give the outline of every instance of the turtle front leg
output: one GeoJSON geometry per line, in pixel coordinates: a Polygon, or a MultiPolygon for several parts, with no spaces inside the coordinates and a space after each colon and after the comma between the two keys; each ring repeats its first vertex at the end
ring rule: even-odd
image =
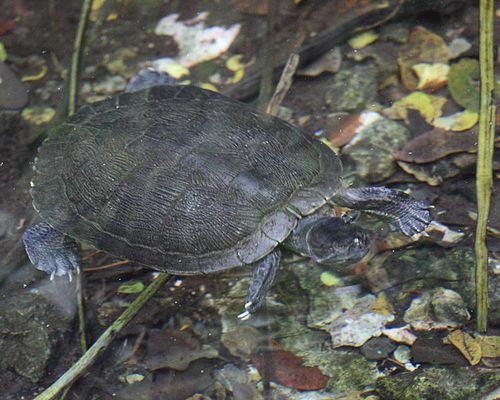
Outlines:
{"type": "Polygon", "coordinates": [[[245,311],[237,316],[242,320],[246,320],[256,311],[261,307],[265,300],[266,295],[273,283],[275,278],[281,257],[281,250],[276,249],[264,258],[253,265],[255,265],[252,277],[252,282],[248,290],[247,299],[245,305],[245,311]]]}
{"type": "Polygon", "coordinates": [[[363,188],[352,188],[341,190],[331,199],[337,204],[356,210],[372,213],[390,219],[392,229],[399,230],[408,236],[412,236],[425,230],[431,221],[429,210],[430,206],[423,202],[413,199],[405,193],[401,191],[380,187],[367,187],[363,188]]]}
{"type": "Polygon", "coordinates": [[[42,222],[25,231],[23,235],[23,241],[26,252],[31,262],[36,268],[49,274],[52,280],[55,276],[61,276],[68,275],[71,281],[73,271],[79,271],[79,263],[76,242],[69,237],[54,229],[46,223],[42,222]]]}

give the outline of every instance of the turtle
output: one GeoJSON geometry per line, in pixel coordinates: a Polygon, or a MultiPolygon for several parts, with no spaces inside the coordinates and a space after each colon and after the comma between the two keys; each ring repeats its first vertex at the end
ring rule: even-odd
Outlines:
{"type": "Polygon", "coordinates": [[[41,144],[33,165],[34,173],[30,190],[34,208],[42,221],[23,232],[23,241],[28,257],[35,267],[48,273],[51,277],[67,275],[79,270],[77,241],[147,267],[177,275],[207,274],[245,266],[253,267],[252,279],[241,318],[245,319],[260,308],[277,272],[283,246],[323,264],[347,263],[361,259],[369,251],[370,235],[354,223],[332,215],[318,215],[318,211],[331,204],[378,215],[391,221],[391,227],[409,236],[423,232],[430,222],[429,205],[400,191],[383,187],[346,187],[342,180],[342,164],[338,155],[322,142],[305,134],[301,129],[277,117],[256,111],[253,107],[215,92],[196,87],[162,84],[125,93],[82,107],[41,144]]]}

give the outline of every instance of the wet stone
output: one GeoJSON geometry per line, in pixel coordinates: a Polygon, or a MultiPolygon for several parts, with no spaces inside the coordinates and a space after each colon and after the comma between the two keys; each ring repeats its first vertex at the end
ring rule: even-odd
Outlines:
{"type": "Polygon", "coordinates": [[[404,320],[411,325],[413,329],[420,330],[441,329],[451,327],[458,327],[464,324],[471,318],[463,299],[458,293],[448,289],[442,288],[438,288],[432,291],[424,293],[421,297],[414,299],[404,315],[404,320]]]}
{"type": "Polygon", "coordinates": [[[384,118],[375,113],[365,113],[364,115],[370,115],[370,121],[360,128],[356,136],[352,139],[350,143],[343,148],[343,153],[353,160],[356,166],[357,174],[368,182],[379,182],[389,177],[396,171],[397,167],[395,159],[395,155],[404,145],[408,141],[410,134],[408,130],[400,123],[384,118]]]}
{"type": "Polygon", "coordinates": [[[17,110],[22,108],[27,104],[28,100],[26,89],[23,84],[9,67],[6,63],[0,62],[0,109],[17,110]]]}
{"type": "Polygon", "coordinates": [[[324,286],[321,282],[321,274],[325,269],[312,262],[294,265],[291,271],[297,278],[300,286],[307,295],[309,300],[309,308],[307,318],[307,325],[312,328],[321,329],[325,329],[330,323],[341,315],[344,310],[352,308],[356,302],[361,296],[363,291],[360,285],[346,286],[341,286],[342,282],[338,286],[330,287],[324,286]]]}
{"type": "Polygon", "coordinates": [[[325,100],[332,112],[345,111],[355,111],[363,109],[366,105],[374,101],[377,91],[377,83],[378,71],[374,63],[369,63],[364,65],[346,65],[336,74],[334,82],[327,90],[325,94],[325,100]]]}
{"type": "Polygon", "coordinates": [[[369,360],[381,360],[386,358],[396,347],[388,338],[384,337],[377,337],[369,340],[360,348],[361,353],[369,360]]]}
{"type": "Polygon", "coordinates": [[[45,374],[51,358],[59,357],[60,346],[66,334],[71,327],[75,308],[73,298],[74,285],[62,280],[57,280],[53,282],[47,280],[41,286],[31,289],[16,289],[3,293],[0,307],[0,369],[0,392],[7,393],[7,388],[1,387],[7,382],[5,373],[13,371],[21,377],[25,378],[34,383],[40,380],[45,374]]]}
{"type": "Polygon", "coordinates": [[[376,381],[378,395],[383,399],[394,400],[405,400],[428,399],[450,400],[481,399],[484,395],[489,393],[500,385],[500,375],[497,371],[461,369],[455,368],[442,368],[433,367],[425,369],[419,369],[414,372],[394,375],[390,375],[382,379],[376,381]]]}

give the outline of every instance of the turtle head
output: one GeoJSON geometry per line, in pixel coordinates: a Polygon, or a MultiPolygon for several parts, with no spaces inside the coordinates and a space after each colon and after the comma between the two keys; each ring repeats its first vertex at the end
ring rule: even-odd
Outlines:
{"type": "Polygon", "coordinates": [[[318,263],[333,266],[347,266],[355,263],[361,260],[369,251],[371,247],[372,241],[370,234],[366,231],[352,223],[347,222],[340,218],[330,217],[319,219],[311,226],[305,238],[309,251],[310,257],[318,263]]]}

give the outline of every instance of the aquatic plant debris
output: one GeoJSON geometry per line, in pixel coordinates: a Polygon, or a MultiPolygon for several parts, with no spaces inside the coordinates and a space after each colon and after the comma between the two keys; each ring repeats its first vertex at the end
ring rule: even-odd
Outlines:
{"type": "Polygon", "coordinates": [[[205,27],[204,21],[208,16],[209,12],[200,12],[198,16],[190,20],[184,21],[177,21],[179,17],[178,13],[171,14],[161,19],[154,30],[157,35],[163,35],[172,36],[179,48],[179,55],[173,60],[184,67],[188,68],[205,61],[211,60],[226,52],[240,31],[241,25],[236,23],[228,28],[220,26],[205,27]]]}

